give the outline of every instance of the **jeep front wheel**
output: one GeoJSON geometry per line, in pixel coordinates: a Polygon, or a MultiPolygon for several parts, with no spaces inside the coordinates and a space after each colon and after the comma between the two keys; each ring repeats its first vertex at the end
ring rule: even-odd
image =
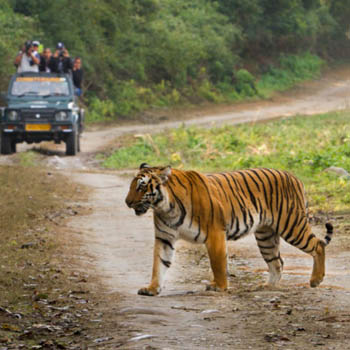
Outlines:
{"type": "Polygon", "coordinates": [[[77,137],[77,151],[80,152],[81,150],[80,143],[82,142],[80,140],[81,136],[80,131],[77,137]]]}
{"type": "Polygon", "coordinates": [[[11,154],[12,152],[12,140],[11,136],[5,133],[1,133],[1,154],[11,154]]]}
{"type": "Polygon", "coordinates": [[[16,145],[17,145],[16,141],[14,139],[12,140],[11,141],[11,151],[12,153],[16,153],[17,149],[16,145]]]}
{"type": "Polygon", "coordinates": [[[75,131],[74,131],[69,134],[67,139],[66,142],[66,155],[76,155],[78,150],[78,133],[75,131]]]}

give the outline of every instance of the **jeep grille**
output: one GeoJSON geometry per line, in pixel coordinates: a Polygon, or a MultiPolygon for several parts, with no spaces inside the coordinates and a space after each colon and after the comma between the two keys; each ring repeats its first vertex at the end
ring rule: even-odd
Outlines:
{"type": "Polygon", "coordinates": [[[23,121],[30,122],[46,122],[50,121],[55,119],[54,118],[55,110],[51,109],[50,110],[46,109],[32,109],[28,110],[22,110],[21,113],[21,118],[23,121]]]}

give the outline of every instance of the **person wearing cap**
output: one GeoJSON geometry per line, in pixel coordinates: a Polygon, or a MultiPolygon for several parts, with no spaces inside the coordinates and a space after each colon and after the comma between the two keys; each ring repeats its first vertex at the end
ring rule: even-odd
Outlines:
{"type": "Polygon", "coordinates": [[[35,40],[33,41],[32,42],[33,49],[33,53],[39,60],[39,72],[40,70],[41,56],[39,52],[40,42],[36,40],[35,40]]]}
{"type": "Polygon", "coordinates": [[[36,40],[34,41],[32,41],[33,49],[34,54],[39,58],[40,58],[39,48],[40,46],[40,42],[36,40]]]}
{"type": "Polygon", "coordinates": [[[70,57],[67,49],[65,48],[63,43],[59,42],[56,46],[56,50],[52,57],[52,59],[51,72],[56,73],[69,73],[71,72],[73,67],[71,58],[70,57]]]}
{"type": "Polygon", "coordinates": [[[33,49],[33,43],[30,41],[25,41],[24,45],[17,55],[15,59],[14,64],[16,66],[17,70],[18,73],[25,72],[37,72],[39,71],[39,67],[40,59],[33,49]]]}

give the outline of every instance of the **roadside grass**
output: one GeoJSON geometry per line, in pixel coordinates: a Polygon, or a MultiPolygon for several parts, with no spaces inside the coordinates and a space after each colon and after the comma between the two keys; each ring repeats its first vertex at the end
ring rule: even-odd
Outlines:
{"type": "Polygon", "coordinates": [[[309,196],[311,207],[316,210],[333,211],[348,210],[350,202],[350,180],[325,170],[332,166],[350,170],[350,112],[335,112],[327,114],[314,116],[300,116],[267,123],[253,124],[246,124],[208,129],[193,127],[181,127],[177,129],[171,129],[156,135],[147,134],[143,135],[127,136],[118,141],[118,148],[104,160],[104,166],[112,169],[137,168],[143,161],[153,165],[171,165],[178,168],[191,169],[207,172],[221,171],[257,167],[268,167],[290,171],[300,178],[304,182],[309,196]]]}
{"type": "Polygon", "coordinates": [[[3,346],[10,345],[14,348],[51,348],[67,348],[67,344],[84,344],[84,323],[91,314],[81,312],[90,296],[81,294],[86,286],[86,277],[82,277],[79,272],[74,273],[65,264],[62,252],[70,248],[71,243],[64,247],[61,225],[68,216],[75,215],[80,210],[73,202],[85,197],[85,190],[80,186],[69,183],[65,177],[44,170],[35,165],[35,153],[29,152],[18,155],[20,165],[0,166],[0,324],[0,342],[3,346]]]}

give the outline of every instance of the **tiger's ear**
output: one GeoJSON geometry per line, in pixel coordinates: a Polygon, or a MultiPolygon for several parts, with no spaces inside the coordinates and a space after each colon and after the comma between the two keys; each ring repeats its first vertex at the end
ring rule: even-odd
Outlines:
{"type": "Polygon", "coordinates": [[[139,168],[140,170],[144,168],[150,168],[150,166],[146,163],[142,163],[139,168]]]}
{"type": "Polygon", "coordinates": [[[161,170],[160,174],[160,178],[162,181],[162,183],[166,183],[168,180],[168,178],[171,174],[171,167],[170,165],[166,167],[161,170]]]}

